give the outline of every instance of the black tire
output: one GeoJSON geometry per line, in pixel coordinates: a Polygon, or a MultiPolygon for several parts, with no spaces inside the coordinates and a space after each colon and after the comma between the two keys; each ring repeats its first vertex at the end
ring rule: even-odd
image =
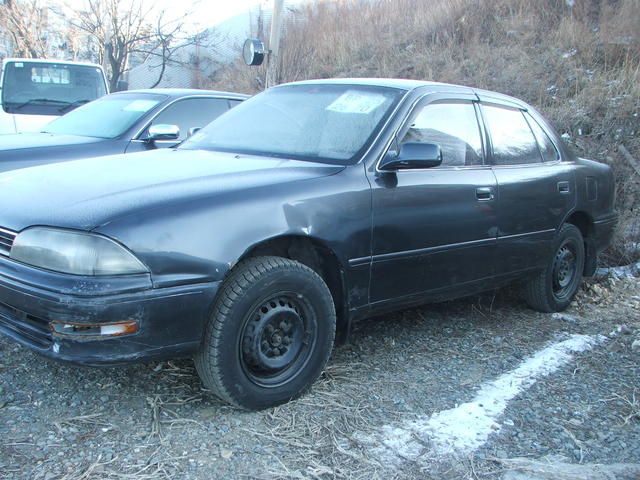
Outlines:
{"type": "Polygon", "coordinates": [[[279,257],[268,256],[251,258],[237,265],[221,287],[205,331],[201,347],[195,357],[196,367],[204,386],[224,401],[244,409],[257,410],[282,404],[304,392],[317,380],[330,356],[335,336],[336,320],[334,304],[328,287],[317,273],[299,262],[279,257]]]}
{"type": "Polygon", "coordinates": [[[537,311],[549,313],[563,311],[569,306],[581,283],[584,269],[585,259],[584,241],[580,230],[572,224],[564,224],[558,233],[555,242],[552,256],[546,268],[524,286],[524,297],[529,306],[537,311]]]}

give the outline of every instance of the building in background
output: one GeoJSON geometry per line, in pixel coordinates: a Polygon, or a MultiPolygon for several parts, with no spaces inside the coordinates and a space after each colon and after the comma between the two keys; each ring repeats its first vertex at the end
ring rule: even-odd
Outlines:
{"type": "Polygon", "coordinates": [[[223,65],[234,61],[239,57],[242,44],[252,30],[252,25],[259,16],[260,8],[254,7],[245,13],[234,16],[206,30],[198,35],[204,40],[186,46],[178,50],[174,56],[167,64],[161,78],[158,82],[162,68],[161,59],[157,57],[151,57],[144,59],[137,57],[131,57],[131,63],[132,67],[127,74],[127,79],[130,89],[149,88],[154,86],[166,88],[198,88],[202,86],[204,81],[214,76],[216,71],[223,65]]]}
{"type": "MultiPolygon", "coordinates": [[[[213,25],[197,35],[197,39],[174,51],[163,67],[162,54],[131,54],[124,78],[128,83],[128,89],[160,87],[197,88],[204,87],[223,65],[237,61],[240,57],[244,40],[249,37],[256,37],[264,40],[268,38],[271,15],[272,0],[257,1],[243,13],[233,16],[213,25]]],[[[90,36],[74,27],[70,20],[74,16],[67,9],[73,8],[70,3],[64,0],[50,0],[37,4],[41,6],[37,15],[40,25],[37,38],[43,45],[41,57],[53,59],[99,62],[98,47],[90,36]]],[[[0,59],[18,55],[10,33],[0,20],[0,59]]],[[[324,0],[285,0],[285,13],[293,11],[302,4],[314,4],[324,0]]],[[[1,6],[9,0],[0,0],[1,6]]]]}
{"type": "Polygon", "coordinates": [[[159,87],[166,88],[202,88],[205,79],[214,74],[220,64],[214,44],[208,40],[201,42],[197,41],[177,50],[171,58],[167,59],[163,70],[161,58],[154,56],[143,58],[139,56],[131,56],[130,61],[131,67],[125,76],[129,89],[135,89],[159,87]]]}
{"type": "MultiPolygon", "coordinates": [[[[215,75],[216,71],[223,65],[237,61],[240,57],[243,43],[248,37],[267,38],[271,19],[271,2],[261,2],[250,8],[244,13],[233,16],[206,30],[200,34],[204,40],[201,44],[195,43],[177,51],[175,57],[167,65],[160,81],[161,62],[157,57],[144,59],[138,58],[131,58],[132,67],[127,74],[127,79],[130,89],[155,87],[198,88],[215,75]]],[[[320,0],[285,0],[285,13],[294,11],[301,4],[315,3],[320,0]]]]}

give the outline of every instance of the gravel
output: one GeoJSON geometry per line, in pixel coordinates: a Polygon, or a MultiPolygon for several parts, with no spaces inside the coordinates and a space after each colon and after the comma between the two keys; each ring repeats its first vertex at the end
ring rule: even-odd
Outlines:
{"type": "Polygon", "coordinates": [[[280,407],[256,413],[240,412],[217,401],[202,389],[191,360],[147,363],[118,368],[96,369],[54,363],[0,337],[0,478],[14,479],[129,478],[178,478],[197,479],[247,477],[252,478],[499,478],[519,468],[506,461],[513,458],[554,459],[565,464],[640,464],[640,286],[637,279],[615,278],[588,284],[568,311],[557,316],[532,312],[510,290],[406,311],[358,323],[350,343],[337,348],[324,374],[307,395],[280,407]],[[501,428],[473,453],[462,456],[435,454],[426,441],[420,458],[388,462],[378,456],[369,439],[387,425],[395,425],[452,408],[473,399],[479,387],[510,371],[529,356],[570,334],[607,335],[607,340],[593,349],[573,355],[569,362],[510,401],[499,421],[501,428]]]}

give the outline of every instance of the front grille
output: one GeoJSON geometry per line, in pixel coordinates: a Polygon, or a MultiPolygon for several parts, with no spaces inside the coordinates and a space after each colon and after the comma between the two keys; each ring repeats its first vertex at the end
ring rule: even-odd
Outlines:
{"type": "Polygon", "coordinates": [[[0,329],[8,330],[12,333],[19,336],[32,345],[38,348],[45,349],[49,348],[52,343],[52,334],[49,325],[47,321],[21,311],[4,303],[0,302],[0,329]]]}
{"type": "Polygon", "coordinates": [[[0,227],[0,255],[8,256],[14,241],[17,233],[11,231],[0,227]]]}

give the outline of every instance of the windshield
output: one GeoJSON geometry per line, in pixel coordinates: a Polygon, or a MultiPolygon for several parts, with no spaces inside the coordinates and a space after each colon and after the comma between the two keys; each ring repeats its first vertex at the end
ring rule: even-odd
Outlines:
{"type": "Polygon", "coordinates": [[[9,113],[35,115],[61,115],[75,107],[101,97],[107,93],[102,72],[99,68],[92,66],[45,63],[35,61],[31,62],[24,62],[8,62],[5,66],[2,89],[2,106],[5,112],[9,113]]]}
{"type": "Polygon", "coordinates": [[[355,163],[368,147],[379,127],[388,116],[405,91],[397,89],[383,87],[328,84],[310,84],[306,85],[290,85],[274,88],[251,98],[215,120],[178,148],[189,149],[201,149],[281,157],[344,164],[355,163]]]}
{"type": "Polygon", "coordinates": [[[102,138],[115,138],[121,135],[151,110],[168,97],[164,95],[148,94],[113,94],[97,100],[72,111],[48,124],[44,132],[49,133],[75,135],[102,138]]]}

